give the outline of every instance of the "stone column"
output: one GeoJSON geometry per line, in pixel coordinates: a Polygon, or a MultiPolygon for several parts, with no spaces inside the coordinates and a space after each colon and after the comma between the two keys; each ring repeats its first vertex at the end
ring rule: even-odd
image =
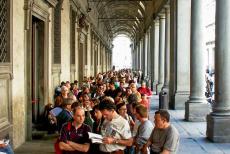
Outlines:
{"type": "Polygon", "coordinates": [[[91,52],[91,26],[92,25],[88,24],[89,25],[87,35],[87,56],[86,60],[87,58],[86,64],[85,68],[86,66],[86,73],[87,77],[90,76],[91,72],[90,70],[91,64],[91,55],[92,57],[91,52]]]}
{"type": "Polygon", "coordinates": [[[152,74],[152,89],[155,94],[156,90],[156,86],[158,83],[158,74],[159,68],[158,70],[159,63],[158,59],[159,53],[159,18],[157,17],[153,22],[152,34],[151,33],[152,38],[151,45],[152,43],[152,48],[151,46],[152,52],[151,50],[152,56],[152,66],[151,70],[152,74]]]}
{"type": "Polygon", "coordinates": [[[230,131],[229,127],[230,123],[230,86],[229,78],[230,74],[230,60],[229,62],[230,56],[230,29],[229,31],[230,23],[230,0],[217,0],[216,3],[216,31],[215,66],[215,102],[213,106],[213,111],[207,117],[207,137],[211,140],[215,142],[230,143],[230,131]]]}
{"type": "Polygon", "coordinates": [[[159,15],[160,24],[159,33],[159,65],[158,82],[156,91],[157,95],[161,90],[163,85],[164,79],[164,60],[165,44],[165,16],[163,13],[159,15]]]}
{"type": "Polygon", "coordinates": [[[141,69],[143,73],[143,77],[145,74],[145,37],[144,35],[141,41],[141,69]]]}
{"type": "Polygon", "coordinates": [[[150,37],[150,32],[151,26],[150,29],[148,31],[148,38],[147,53],[147,74],[150,78],[151,72],[151,54],[150,47],[151,43],[150,40],[151,42],[150,37]]]}
{"type": "Polygon", "coordinates": [[[209,112],[209,108],[205,97],[205,42],[204,35],[205,31],[204,18],[204,13],[203,11],[205,10],[204,5],[205,0],[192,0],[191,3],[191,43],[190,47],[191,51],[190,56],[191,56],[190,71],[190,83],[191,81],[190,88],[190,93],[189,100],[186,102],[185,107],[185,119],[188,121],[204,121],[206,120],[206,116],[209,112]]]}
{"type": "Polygon", "coordinates": [[[170,3],[170,24],[171,28],[170,33],[170,76],[169,89],[170,101],[169,107],[172,109],[185,109],[185,103],[188,99],[190,91],[190,39],[191,38],[187,36],[190,36],[191,18],[191,0],[172,0],[170,3]]]}
{"type": "Polygon", "coordinates": [[[170,9],[168,5],[165,9],[166,22],[165,23],[165,54],[164,61],[165,59],[164,72],[164,84],[161,91],[163,93],[167,93],[166,96],[167,94],[166,100],[167,98],[167,104],[169,101],[169,77],[170,73],[169,75],[170,69],[170,58],[169,60],[170,56],[170,9]]]}

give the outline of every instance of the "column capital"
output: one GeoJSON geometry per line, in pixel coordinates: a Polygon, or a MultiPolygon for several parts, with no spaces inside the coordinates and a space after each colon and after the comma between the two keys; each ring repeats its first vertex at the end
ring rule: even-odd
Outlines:
{"type": "Polygon", "coordinates": [[[159,20],[164,19],[165,19],[165,12],[163,11],[159,13],[158,16],[159,20]]]}

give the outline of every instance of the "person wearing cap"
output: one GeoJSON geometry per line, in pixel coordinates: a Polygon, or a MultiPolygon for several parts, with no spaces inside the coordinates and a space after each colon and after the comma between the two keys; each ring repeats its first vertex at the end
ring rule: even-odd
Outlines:
{"type": "Polygon", "coordinates": [[[63,110],[61,112],[57,117],[57,121],[58,131],[60,132],[61,129],[63,124],[67,122],[72,120],[73,116],[72,113],[71,106],[73,103],[74,102],[73,99],[69,98],[66,99],[65,98],[62,106],[63,110]]]}

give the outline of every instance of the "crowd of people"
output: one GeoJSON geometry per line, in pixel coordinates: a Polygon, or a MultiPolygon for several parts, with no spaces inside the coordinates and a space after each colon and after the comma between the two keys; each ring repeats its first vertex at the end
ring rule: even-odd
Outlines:
{"type": "Polygon", "coordinates": [[[155,113],[154,124],[149,120],[150,102],[150,98],[152,94],[151,90],[147,87],[145,82],[143,81],[138,89],[137,85],[137,81],[135,78],[135,73],[128,69],[126,69],[119,71],[110,71],[106,73],[100,73],[94,78],[85,78],[81,84],[76,81],[73,83],[68,82],[70,81],[62,82],[55,90],[55,98],[54,107],[49,110],[48,119],[54,130],[59,132],[59,137],[55,145],[56,154],[59,150],[64,154],[81,154],[85,153],[94,154],[139,154],[174,153],[177,151],[179,142],[179,135],[176,129],[169,123],[170,117],[168,111],[164,110],[160,110],[155,113]],[[102,135],[103,139],[101,144],[92,143],[88,134],[90,132],[102,135]]]}

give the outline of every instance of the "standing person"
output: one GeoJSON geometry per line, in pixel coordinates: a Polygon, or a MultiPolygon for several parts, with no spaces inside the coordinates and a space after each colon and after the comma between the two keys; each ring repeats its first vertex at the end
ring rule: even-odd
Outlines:
{"type": "Polygon", "coordinates": [[[176,154],[179,144],[179,134],[177,130],[174,126],[170,124],[170,116],[167,110],[159,110],[155,112],[154,120],[155,126],[147,143],[142,150],[143,154],[145,154],[148,146],[149,147],[150,145],[151,154],[176,154]]]}
{"type": "Polygon", "coordinates": [[[116,110],[116,106],[114,103],[113,99],[111,97],[107,97],[103,99],[99,105],[99,108],[105,120],[104,121],[102,125],[101,132],[102,136],[104,137],[103,140],[103,144],[100,145],[100,150],[102,154],[124,154],[124,150],[127,146],[131,146],[133,141],[133,138],[132,138],[130,129],[129,124],[124,118],[117,114],[116,110]]]}
{"type": "Polygon", "coordinates": [[[59,146],[60,148],[63,152],[63,154],[82,154],[87,153],[90,147],[90,141],[88,136],[88,132],[91,132],[91,130],[89,126],[83,123],[85,119],[85,111],[81,107],[77,107],[73,109],[73,122],[69,122],[63,125],[63,126],[61,130],[59,146]]]}
{"type": "Polygon", "coordinates": [[[149,98],[152,94],[152,93],[150,89],[146,86],[146,82],[144,81],[142,81],[141,85],[142,86],[138,88],[137,91],[141,94],[146,94],[149,98]]]}
{"type": "Polygon", "coordinates": [[[72,113],[72,109],[71,107],[73,103],[73,99],[69,98],[65,99],[64,100],[63,106],[62,104],[63,109],[60,113],[56,118],[57,118],[57,123],[59,133],[61,129],[63,124],[72,120],[73,116],[72,113]]]}
{"type": "MultiPolygon", "coordinates": [[[[136,151],[135,149],[136,154],[141,154],[141,150],[143,147],[147,142],[150,136],[153,129],[153,125],[149,119],[148,121],[148,111],[146,107],[142,105],[137,105],[135,108],[135,116],[138,121],[139,119],[140,124],[138,128],[136,136],[134,138],[134,144],[136,148],[136,151]]],[[[149,154],[149,151],[148,152],[149,154]]]]}

